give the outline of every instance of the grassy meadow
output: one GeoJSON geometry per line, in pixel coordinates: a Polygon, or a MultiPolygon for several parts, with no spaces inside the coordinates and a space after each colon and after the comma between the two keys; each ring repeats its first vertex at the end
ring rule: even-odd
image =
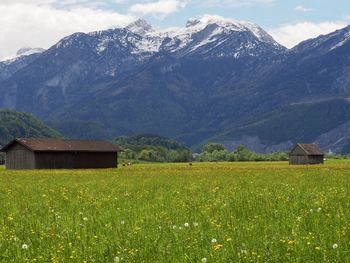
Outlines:
{"type": "Polygon", "coordinates": [[[286,163],[194,163],[191,167],[187,164],[141,164],[108,170],[7,171],[0,167],[0,262],[350,262],[350,161],[332,161],[322,166],[290,166],[286,163]]]}

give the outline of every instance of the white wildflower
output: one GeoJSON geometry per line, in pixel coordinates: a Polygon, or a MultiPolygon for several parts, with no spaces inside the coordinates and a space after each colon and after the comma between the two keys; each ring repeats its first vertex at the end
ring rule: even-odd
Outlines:
{"type": "Polygon", "coordinates": [[[86,217],[83,218],[84,221],[88,221],[88,218],[86,217]]]}
{"type": "Polygon", "coordinates": [[[338,248],[338,244],[334,243],[336,244],[333,244],[332,248],[333,246],[333,249],[337,249],[338,248]]]}
{"type": "Polygon", "coordinates": [[[211,241],[211,243],[217,243],[217,239],[213,238],[211,241]]]}
{"type": "Polygon", "coordinates": [[[22,248],[23,250],[27,250],[28,249],[28,245],[26,244],[22,244],[22,248]]]}
{"type": "Polygon", "coordinates": [[[117,256],[115,257],[114,258],[114,262],[120,262],[120,258],[117,256]]]}
{"type": "Polygon", "coordinates": [[[189,223],[184,223],[184,227],[189,227],[189,223]]]}
{"type": "Polygon", "coordinates": [[[206,263],[207,261],[207,257],[206,259],[205,257],[201,259],[201,261],[202,263],[206,263]]]}

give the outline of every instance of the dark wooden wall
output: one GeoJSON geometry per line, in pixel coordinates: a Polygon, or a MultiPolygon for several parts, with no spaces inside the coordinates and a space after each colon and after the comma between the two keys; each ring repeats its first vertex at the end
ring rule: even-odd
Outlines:
{"type": "Polygon", "coordinates": [[[294,155],[290,155],[289,158],[289,164],[295,165],[312,164],[323,164],[324,160],[323,161],[324,156],[311,156],[303,155],[305,156],[294,155]]]}
{"type": "Polygon", "coordinates": [[[20,144],[16,143],[6,152],[6,168],[11,170],[30,169],[83,169],[106,168],[117,168],[117,160],[118,156],[117,153],[91,152],[33,152],[26,148],[20,144]]]}
{"type": "Polygon", "coordinates": [[[5,161],[7,170],[8,169],[20,170],[23,169],[34,169],[35,167],[35,157],[34,153],[23,146],[19,144],[15,144],[10,148],[6,154],[6,161],[5,161]]]}
{"type": "Polygon", "coordinates": [[[4,165],[5,163],[5,154],[0,152],[0,165],[4,165]]]}
{"type": "Polygon", "coordinates": [[[35,168],[38,169],[83,169],[106,168],[117,168],[117,153],[86,152],[76,152],[78,153],[70,152],[37,152],[35,155],[35,168]]]}

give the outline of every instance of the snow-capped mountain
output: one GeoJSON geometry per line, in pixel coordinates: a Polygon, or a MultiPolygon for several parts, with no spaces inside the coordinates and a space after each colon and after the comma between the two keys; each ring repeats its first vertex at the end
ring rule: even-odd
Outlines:
{"type": "Polygon", "coordinates": [[[346,99],[350,97],[350,59],[349,28],[302,43],[290,51],[279,44],[257,24],[207,15],[197,19],[190,19],[184,28],[156,29],[143,20],[138,20],[125,27],[87,33],[76,33],[66,37],[44,52],[20,57],[15,63],[23,59],[27,62],[10,72],[4,62],[0,64],[0,107],[11,108],[31,113],[49,122],[66,136],[90,138],[106,138],[129,133],[154,133],[178,138],[190,144],[197,144],[209,138],[220,138],[233,142],[252,142],[259,146],[258,150],[279,149],[284,145],[290,145],[294,140],[311,141],[347,121],[348,103],[346,99]],[[316,125],[315,122],[324,124],[322,117],[330,113],[341,112],[326,125],[316,125]],[[298,127],[303,127],[304,121],[315,124],[312,131],[300,134],[298,127]],[[312,120],[306,119],[308,112],[314,112],[312,120]],[[298,126],[290,129],[291,123],[298,126]]]}
{"type": "Polygon", "coordinates": [[[78,33],[64,39],[57,44],[56,48],[63,47],[78,46],[82,48],[86,47],[94,51],[99,55],[103,56],[105,52],[109,52],[113,49],[118,50],[124,54],[131,56],[138,61],[143,61],[156,53],[163,52],[167,52],[173,55],[182,56],[199,53],[202,55],[210,55],[218,57],[232,57],[236,58],[244,56],[257,56],[265,52],[278,54],[286,49],[280,45],[265,31],[255,24],[247,22],[242,22],[224,18],[217,16],[210,16],[206,15],[198,19],[193,19],[189,20],[184,28],[172,28],[164,30],[156,30],[144,20],[139,19],[124,28],[120,28],[103,31],[93,32],[88,34],[78,33]]]}
{"type": "MultiPolygon", "coordinates": [[[[189,20],[186,27],[182,28],[163,30],[156,30],[144,20],[139,19],[126,27],[88,33],[76,33],[64,38],[46,52],[43,53],[43,57],[52,57],[50,67],[60,67],[63,72],[67,66],[67,75],[73,66],[76,73],[73,78],[81,79],[88,82],[102,78],[114,78],[147,63],[157,56],[168,55],[177,59],[182,59],[186,57],[219,58],[225,57],[235,59],[248,57],[265,58],[275,56],[285,52],[285,48],[278,44],[261,28],[251,23],[234,21],[214,16],[205,16],[196,20],[189,20]]],[[[56,77],[54,83],[60,83],[61,77],[56,77]]]]}

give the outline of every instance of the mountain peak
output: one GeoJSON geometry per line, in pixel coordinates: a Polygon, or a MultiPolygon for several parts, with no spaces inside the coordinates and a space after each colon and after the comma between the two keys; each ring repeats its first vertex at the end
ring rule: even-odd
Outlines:
{"type": "Polygon", "coordinates": [[[155,31],[153,28],[146,20],[142,19],[139,19],[129,24],[126,28],[128,30],[140,35],[144,35],[148,33],[154,32],[155,31]]]}
{"type": "Polygon", "coordinates": [[[217,15],[207,15],[202,16],[198,18],[193,18],[188,20],[186,24],[186,28],[190,30],[200,30],[211,24],[215,24],[221,28],[225,28],[231,31],[249,31],[256,36],[259,40],[272,43],[275,42],[271,36],[258,25],[254,23],[245,21],[241,21],[229,18],[225,18],[217,15]]]}

